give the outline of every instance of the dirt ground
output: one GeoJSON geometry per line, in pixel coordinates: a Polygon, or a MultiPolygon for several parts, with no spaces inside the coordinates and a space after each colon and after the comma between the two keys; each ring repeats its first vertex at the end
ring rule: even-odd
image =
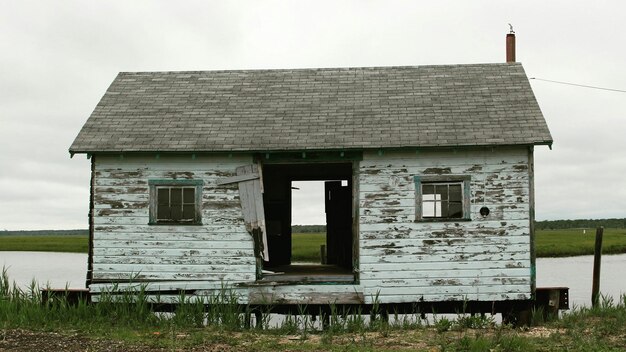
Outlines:
{"type": "MultiPolygon", "coordinates": [[[[158,348],[150,346],[141,346],[126,344],[122,342],[103,339],[94,339],[85,337],[75,333],[36,332],[18,329],[11,330],[2,330],[0,333],[0,351],[26,351],[31,352],[38,351],[97,352],[141,352],[164,351],[172,351],[172,348],[158,348]]],[[[232,346],[217,344],[201,346],[191,348],[187,348],[183,351],[205,351],[209,352],[218,351],[235,351],[232,346]]]]}
{"type": "MultiPolygon", "coordinates": [[[[242,336],[238,333],[232,333],[232,338],[236,339],[239,343],[235,346],[224,343],[209,342],[201,343],[192,347],[158,347],[147,344],[138,345],[125,342],[87,337],[78,333],[66,332],[62,333],[34,331],[19,329],[0,330],[0,351],[30,351],[107,352],[118,352],[187,351],[199,352],[259,350],[259,346],[255,346],[256,339],[262,338],[263,334],[253,337],[249,335],[242,336]]],[[[432,343],[435,338],[445,336],[437,334],[433,329],[419,329],[417,330],[395,331],[384,335],[374,332],[370,332],[357,336],[348,335],[335,336],[332,341],[325,341],[337,347],[350,345],[356,347],[364,342],[359,339],[368,341],[363,345],[375,350],[380,349],[406,351],[440,351],[438,347],[432,343]]],[[[272,346],[265,345],[260,350],[273,350],[292,351],[296,347],[301,347],[303,341],[301,336],[281,336],[274,335],[265,337],[273,340],[272,346]]],[[[538,338],[545,338],[555,333],[560,334],[565,333],[557,329],[552,329],[537,327],[522,331],[516,330],[515,334],[522,336],[538,338]]],[[[321,343],[321,335],[309,335],[306,339],[307,351],[326,350],[328,346],[321,343]]],[[[447,332],[453,336],[457,336],[458,332],[447,332]]]]}

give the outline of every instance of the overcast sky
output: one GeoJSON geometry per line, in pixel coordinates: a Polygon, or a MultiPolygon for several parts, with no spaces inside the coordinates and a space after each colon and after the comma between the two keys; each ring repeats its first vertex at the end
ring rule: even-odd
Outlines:
{"type": "MultiPolygon", "coordinates": [[[[83,154],[69,159],[69,146],[118,71],[144,71],[373,66],[504,62],[505,56],[505,35],[511,22],[517,34],[517,60],[523,63],[528,76],[595,86],[626,90],[626,40],[623,35],[626,4],[623,0],[607,1],[303,1],[20,1],[1,0],[0,13],[0,230],[87,228],[89,181],[89,162],[83,154]]],[[[626,174],[626,93],[590,89],[532,80],[532,86],[555,140],[552,151],[544,146],[536,147],[536,215],[538,219],[626,217],[626,188],[622,179],[626,174]]],[[[324,223],[319,207],[316,215],[295,214],[294,223],[324,223]]],[[[312,192],[302,189],[296,193],[307,197],[312,192]]]]}

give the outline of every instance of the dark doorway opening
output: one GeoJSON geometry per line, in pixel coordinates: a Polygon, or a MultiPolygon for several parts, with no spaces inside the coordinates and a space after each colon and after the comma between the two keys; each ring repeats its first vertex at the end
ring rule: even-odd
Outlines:
{"type": "Polygon", "coordinates": [[[353,260],[354,256],[353,205],[352,163],[318,163],[300,164],[263,164],[263,173],[264,203],[269,261],[264,262],[263,280],[276,281],[313,282],[354,282],[353,260]],[[292,229],[292,181],[324,181],[324,208],[326,215],[326,227],[325,260],[323,264],[320,250],[320,262],[302,264],[293,262],[292,249],[293,238],[292,229]]]}

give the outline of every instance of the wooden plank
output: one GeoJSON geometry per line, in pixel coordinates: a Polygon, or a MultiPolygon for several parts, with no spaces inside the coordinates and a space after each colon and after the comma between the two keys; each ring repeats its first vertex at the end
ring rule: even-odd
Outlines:
{"type": "MultiPolygon", "coordinates": [[[[528,155],[528,165],[530,165],[528,172],[529,178],[528,182],[529,192],[529,242],[529,249],[531,257],[530,259],[531,265],[531,291],[534,297],[536,297],[536,250],[535,243],[536,239],[535,230],[535,199],[534,176],[534,146],[529,146],[527,151],[528,155]]],[[[558,309],[557,314],[558,316],[558,309]]]]}
{"type": "Polygon", "coordinates": [[[250,242],[230,241],[201,241],[185,242],[173,240],[165,241],[167,240],[99,240],[94,243],[97,248],[126,248],[129,250],[136,248],[161,248],[159,247],[174,249],[212,249],[216,248],[229,249],[250,249],[250,242]]]}
{"type": "Polygon", "coordinates": [[[145,264],[123,263],[114,263],[114,264],[94,262],[94,270],[102,274],[111,273],[119,273],[123,272],[130,273],[169,273],[209,275],[213,273],[223,273],[242,274],[255,273],[255,268],[254,263],[250,264],[238,263],[233,260],[223,264],[192,264],[188,263],[180,264],[145,264]]]}
{"type": "Polygon", "coordinates": [[[93,280],[96,281],[120,281],[145,282],[163,280],[167,281],[178,280],[184,281],[189,280],[203,280],[223,283],[225,282],[233,284],[239,282],[247,282],[254,281],[256,277],[255,273],[250,274],[226,272],[193,273],[155,272],[98,272],[94,271],[93,280]]]}
{"type": "Polygon", "coordinates": [[[123,168],[127,166],[132,167],[136,165],[150,165],[154,167],[170,168],[173,163],[180,168],[186,167],[189,168],[192,166],[214,165],[216,167],[224,167],[232,165],[232,169],[238,165],[247,164],[252,163],[252,154],[234,154],[230,155],[224,154],[211,154],[195,153],[195,159],[192,159],[191,154],[159,154],[159,159],[155,159],[155,154],[126,154],[123,159],[119,159],[119,155],[99,155],[99,163],[102,167],[115,168],[123,168]]]}
{"type": "MultiPolygon", "coordinates": [[[[248,194],[248,188],[246,184],[253,181],[247,181],[239,183],[239,195],[244,221],[249,232],[251,229],[252,216],[251,211],[252,211],[251,204],[249,200],[250,196],[252,196],[248,194]]],[[[237,168],[237,174],[242,175],[246,174],[247,172],[251,171],[250,166],[242,166],[237,168]]]]}
{"type": "MultiPolygon", "coordinates": [[[[269,255],[267,243],[262,191],[262,186],[259,179],[245,181],[239,182],[240,196],[244,217],[248,231],[253,234],[257,229],[261,231],[261,243],[259,244],[262,250],[260,254],[265,261],[269,260],[269,255]]],[[[236,168],[239,175],[251,174],[250,173],[260,174],[259,166],[255,165],[249,165],[236,168]]]]}
{"type": "Polygon", "coordinates": [[[265,221],[265,214],[264,207],[262,190],[262,186],[259,179],[254,182],[254,200],[257,220],[258,222],[258,226],[261,231],[262,257],[264,261],[269,261],[269,251],[267,237],[267,233],[265,221]]]}
{"type": "MultiPolygon", "coordinates": [[[[499,189],[503,187],[507,187],[512,189],[527,188],[528,178],[526,174],[508,174],[504,172],[497,174],[471,174],[472,178],[470,184],[473,189],[488,190],[492,190],[499,189]]],[[[404,177],[394,176],[387,177],[378,175],[374,177],[361,177],[360,182],[364,185],[360,192],[371,193],[388,192],[392,191],[411,192],[414,190],[413,174],[408,174],[404,177]]]]}
{"type": "Polygon", "coordinates": [[[419,262],[408,259],[393,261],[381,262],[373,258],[369,260],[361,262],[359,268],[362,276],[366,276],[370,273],[383,272],[417,271],[421,272],[428,271],[440,271],[444,268],[455,270],[474,270],[517,269],[530,270],[530,261],[528,253],[517,253],[513,254],[503,254],[492,259],[492,256],[482,255],[461,258],[454,255],[444,255],[426,256],[423,258],[416,258],[419,262]]]}
{"type": "Polygon", "coordinates": [[[441,264],[438,269],[424,270],[400,270],[396,271],[382,270],[376,266],[373,270],[364,270],[361,275],[361,284],[365,286],[371,286],[376,284],[376,282],[380,282],[386,287],[388,283],[383,280],[401,280],[417,278],[424,279],[438,279],[461,278],[467,279],[472,278],[480,278],[481,280],[489,278],[522,278],[529,279],[530,275],[530,268],[497,268],[499,269],[485,268],[475,269],[462,267],[444,270],[441,264]]]}
{"type": "Polygon", "coordinates": [[[523,148],[512,146],[499,146],[497,147],[488,147],[460,148],[455,151],[448,149],[420,149],[416,152],[400,151],[386,151],[382,156],[378,155],[377,151],[364,151],[363,156],[363,162],[369,161],[378,162],[386,160],[391,160],[395,162],[401,160],[426,159],[444,160],[448,158],[455,159],[462,159],[466,160],[470,158],[479,158],[487,160],[497,160],[504,155],[516,158],[523,161],[526,155],[523,148]]]}
{"type": "Polygon", "coordinates": [[[441,293],[414,295],[400,295],[386,294],[382,295],[375,292],[368,292],[364,297],[366,304],[373,304],[404,303],[427,302],[455,301],[459,302],[476,301],[485,301],[490,302],[494,301],[517,300],[526,300],[531,299],[530,293],[510,292],[512,293],[476,293],[476,292],[464,294],[459,293],[455,294],[441,293]]]}
{"type": "Polygon", "coordinates": [[[128,194],[121,192],[108,192],[100,193],[96,192],[96,197],[95,199],[96,203],[101,203],[107,201],[120,201],[132,203],[135,202],[139,202],[144,203],[149,201],[149,194],[147,191],[144,193],[132,193],[128,194]]]}
{"type": "Polygon", "coordinates": [[[106,232],[97,232],[94,238],[99,241],[102,240],[118,240],[122,241],[126,240],[137,241],[147,240],[154,241],[209,241],[215,241],[219,242],[224,241],[231,241],[246,242],[250,241],[250,236],[245,232],[208,232],[185,233],[187,232],[158,233],[151,232],[147,233],[142,233],[106,232]]]}
{"type": "MultiPolygon", "coordinates": [[[[143,225],[146,227],[138,227],[137,230],[140,231],[150,232],[149,228],[156,227],[164,228],[159,231],[168,231],[172,232],[179,231],[194,227],[203,228],[204,225],[167,224],[149,225],[149,217],[142,216],[128,217],[117,217],[101,216],[94,219],[94,223],[96,226],[103,225],[143,225]]],[[[233,215],[237,214],[234,210],[231,217],[204,217],[204,215],[208,213],[203,212],[203,222],[210,226],[220,226],[229,225],[234,226],[242,224],[242,219],[233,215]]]]}
{"type": "Polygon", "coordinates": [[[139,187],[146,186],[148,183],[146,179],[111,179],[99,177],[96,180],[97,186],[102,187],[139,187]]]}
{"type": "Polygon", "coordinates": [[[360,282],[363,287],[379,287],[381,290],[386,289],[397,288],[399,293],[400,289],[407,288],[422,293],[424,289],[429,290],[435,290],[430,292],[434,292],[440,287],[442,294],[446,290],[450,290],[463,287],[457,292],[482,292],[486,290],[493,293],[499,287],[506,289],[507,286],[525,286],[528,291],[531,281],[528,275],[525,277],[443,277],[415,278],[417,277],[405,278],[363,279],[360,282]]]}
{"type": "MultiPolygon", "coordinates": [[[[194,293],[183,296],[184,301],[189,304],[202,303],[207,303],[214,297],[219,294],[219,290],[201,291],[196,290],[194,293]]],[[[181,294],[148,294],[144,296],[146,301],[150,303],[165,304],[178,304],[181,300],[181,294]]],[[[119,299],[119,301],[123,303],[125,298],[123,294],[118,296],[114,295],[110,295],[107,299],[113,299],[111,300],[119,299]]],[[[236,298],[238,304],[247,304],[246,297],[242,296],[237,296],[236,298]]],[[[100,299],[99,295],[95,294],[90,297],[93,302],[98,302],[100,299]]]]}
{"type": "Polygon", "coordinates": [[[218,185],[224,185],[234,183],[238,183],[240,182],[252,180],[259,179],[259,174],[257,173],[252,172],[250,173],[233,176],[219,180],[215,183],[218,185]]]}
{"type": "MultiPolygon", "coordinates": [[[[446,263],[439,260],[441,258],[448,257],[455,265],[459,262],[459,266],[463,266],[467,262],[477,263],[476,267],[492,267],[497,265],[501,262],[507,262],[510,267],[531,267],[527,261],[530,255],[526,252],[508,253],[490,253],[486,254],[480,253],[424,253],[413,257],[405,255],[387,255],[383,257],[377,256],[373,256],[361,255],[360,262],[364,265],[379,265],[388,264],[401,265],[413,269],[419,269],[426,265],[436,265],[440,268],[447,267],[446,263]],[[423,262],[416,265],[416,260],[420,260],[423,262]]],[[[382,269],[373,269],[376,270],[384,270],[382,269]]]]}
{"type": "Polygon", "coordinates": [[[95,191],[100,194],[110,193],[127,194],[148,194],[149,190],[147,186],[142,185],[140,186],[119,185],[117,186],[101,186],[95,187],[95,191]]]}
{"type": "Polygon", "coordinates": [[[111,217],[101,216],[94,219],[94,223],[96,227],[96,232],[98,229],[98,225],[148,225],[149,221],[149,216],[121,217],[111,217]]]}
{"type": "Polygon", "coordinates": [[[379,223],[369,224],[361,224],[361,231],[363,232],[403,230],[401,231],[425,229],[424,231],[428,230],[435,231],[448,231],[457,227],[462,234],[464,229],[478,229],[481,227],[488,227],[495,228],[503,226],[507,226],[510,229],[524,229],[528,233],[528,220],[513,220],[504,222],[499,220],[491,220],[480,223],[475,221],[461,222],[437,222],[415,223],[414,222],[402,224],[379,223]]]}
{"type": "MultiPolygon", "coordinates": [[[[495,219],[505,219],[509,220],[517,218],[528,219],[529,204],[510,203],[512,204],[498,205],[494,205],[490,206],[485,204],[470,205],[471,212],[477,220],[483,220],[480,216],[480,208],[486,206],[490,208],[490,216],[489,220],[493,221],[495,219]]],[[[401,216],[410,218],[415,216],[416,207],[413,203],[411,206],[407,207],[394,206],[378,207],[369,206],[368,208],[360,210],[360,216],[365,217],[372,217],[401,216]]]]}
{"type": "Polygon", "coordinates": [[[173,258],[187,257],[191,259],[196,257],[205,258],[234,257],[236,258],[251,257],[255,256],[253,255],[251,242],[248,249],[228,249],[222,248],[200,249],[182,249],[160,248],[115,248],[99,247],[94,249],[94,255],[97,260],[101,260],[101,258],[114,257],[120,262],[124,258],[135,258],[138,260],[152,260],[157,261],[162,260],[167,261],[173,258]]]}
{"type": "Polygon", "coordinates": [[[460,255],[483,254],[498,254],[504,252],[528,252],[529,244],[498,244],[500,245],[468,246],[426,246],[406,246],[394,248],[383,248],[361,247],[361,257],[364,258],[370,256],[380,258],[381,262],[390,257],[410,257],[420,255],[457,254],[460,255]]]}
{"type": "Polygon", "coordinates": [[[465,228],[451,229],[453,228],[435,229],[423,229],[418,226],[414,228],[408,229],[399,229],[376,231],[371,231],[363,232],[361,237],[363,241],[378,239],[392,240],[403,239],[450,239],[464,237],[470,237],[479,239],[485,237],[503,237],[501,236],[511,237],[528,236],[528,229],[501,227],[465,228]]]}
{"type": "Polygon", "coordinates": [[[195,255],[167,256],[156,257],[138,256],[135,255],[131,256],[126,255],[116,256],[106,255],[94,257],[94,263],[105,265],[115,264],[152,265],[162,265],[164,264],[171,265],[229,265],[233,264],[240,265],[256,265],[254,258],[253,253],[245,253],[248,255],[244,257],[225,256],[221,253],[214,257],[195,255]]]}
{"type": "Polygon", "coordinates": [[[480,247],[486,246],[489,247],[495,247],[504,245],[508,246],[521,245],[529,245],[529,240],[528,236],[495,236],[491,233],[477,236],[463,235],[454,237],[438,238],[429,238],[426,236],[419,238],[403,238],[391,240],[383,238],[370,239],[361,241],[362,250],[396,249],[425,248],[431,248],[442,247],[446,248],[457,247],[476,252],[481,252],[480,247]],[[472,247],[479,247],[474,249],[469,249],[472,247]]]}
{"type": "Polygon", "coordinates": [[[146,225],[139,228],[135,225],[118,224],[110,225],[102,224],[96,227],[96,231],[100,233],[142,233],[165,234],[175,234],[180,232],[197,234],[210,233],[247,233],[245,226],[242,219],[236,224],[224,224],[206,223],[201,226],[172,226],[168,225],[150,226],[146,225]]]}
{"type": "Polygon", "coordinates": [[[372,261],[368,257],[376,258],[381,262],[387,262],[392,261],[396,258],[408,257],[409,258],[421,258],[426,259],[430,256],[452,255],[454,259],[461,260],[474,260],[479,256],[486,256],[490,260],[502,258],[507,258],[507,253],[521,253],[528,252],[529,243],[520,244],[484,245],[484,248],[469,246],[462,247],[455,245],[451,247],[442,246],[422,247],[379,248],[373,249],[370,248],[366,249],[361,248],[361,256],[364,262],[368,262],[372,261]]]}
{"type": "MultiPolygon", "coordinates": [[[[133,204],[124,202],[114,203],[113,202],[105,205],[99,204],[95,208],[98,216],[105,217],[113,217],[117,216],[128,217],[143,217],[149,215],[149,205],[147,202],[142,204],[138,203],[133,204]]],[[[224,217],[233,219],[242,218],[241,213],[241,208],[239,208],[239,202],[232,201],[234,202],[204,202],[201,210],[203,222],[210,226],[210,221],[215,218],[224,218],[224,217]]],[[[163,224],[158,224],[158,226],[167,226],[163,224]]]]}
{"type": "MultiPolygon", "coordinates": [[[[224,283],[212,281],[198,281],[182,280],[180,281],[159,281],[140,283],[134,283],[120,282],[115,284],[115,287],[119,290],[137,290],[143,288],[148,292],[153,291],[169,291],[192,290],[217,290],[214,292],[218,292],[224,289],[229,292],[236,293],[243,290],[236,287],[230,287],[224,288],[224,283]]],[[[113,285],[110,283],[98,283],[90,286],[90,292],[98,293],[111,291],[113,285]]]]}
{"type": "MultiPolygon", "coordinates": [[[[483,189],[471,188],[471,203],[489,203],[493,204],[512,203],[529,203],[529,194],[527,188],[503,188],[483,189]]],[[[360,192],[361,200],[360,205],[363,207],[368,207],[370,203],[381,201],[389,201],[407,199],[415,201],[414,190],[408,191],[393,190],[395,191],[373,192],[360,192]]]]}
{"type": "Polygon", "coordinates": [[[530,283],[526,284],[518,285],[503,285],[481,286],[477,287],[472,285],[458,286],[446,286],[442,285],[432,286],[410,287],[398,287],[394,286],[388,287],[374,287],[370,288],[364,285],[364,293],[378,294],[379,296],[390,295],[410,295],[415,297],[419,297],[422,295],[438,295],[453,294],[464,295],[479,294],[477,295],[486,294],[521,293],[530,295],[530,283]]]}
{"type": "MultiPolygon", "coordinates": [[[[362,215],[360,218],[360,224],[376,224],[381,223],[392,224],[404,224],[413,222],[416,219],[411,215],[392,215],[380,216],[362,215]]],[[[493,219],[501,221],[528,220],[528,215],[520,212],[494,211],[493,216],[490,212],[490,220],[493,219]]],[[[472,213],[472,221],[483,221],[483,219],[472,213]]],[[[465,220],[460,219],[461,222],[465,220]]]]}
{"type": "Polygon", "coordinates": [[[360,286],[350,285],[290,285],[288,286],[266,286],[248,287],[248,300],[250,304],[359,304],[364,302],[360,286]]]}
{"type": "Polygon", "coordinates": [[[395,164],[391,161],[384,161],[379,164],[370,163],[367,165],[362,163],[360,166],[360,179],[382,177],[396,177],[401,180],[408,175],[442,174],[461,175],[471,174],[477,176],[476,179],[483,179],[487,175],[492,175],[497,178],[510,179],[510,176],[518,175],[522,178],[527,178],[527,173],[523,170],[527,168],[528,162],[527,158],[524,160],[515,161],[485,162],[478,160],[473,160],[449,159],[447,163],[442,163],[441,160],[427,160],[423,159],[405,160],[403,164],[395,164]]]}
{"type": "Polygon", "coordinates": [[[203,190],[203,194],[202,196],[203,202],[218,202],[227,201],[225,202],[235,201],[240,202],[240,199],[238,190],[218,190],[213,188],[209,188],[205,187],[203,190]]]}

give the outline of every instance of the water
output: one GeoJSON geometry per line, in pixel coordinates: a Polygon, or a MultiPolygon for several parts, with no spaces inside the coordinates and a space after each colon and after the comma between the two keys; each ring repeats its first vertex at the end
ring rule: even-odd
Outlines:
{"type": "MultiPolygon", "coordinates": [[[[537,287],[569,287],[570,301],[570,308],[591,305],[591,296],[593,265],[593,256],[583,256],[560,258],[537,258],[537,287]]],[[[603,295],[607,295],[614,298],[617,302],[622,294],[626,294],[626,277],[623,270],[626,269],[626,254],[618,255],[602,255],[600,286],[600,290],[603,295]]]]}
{"type": "Polygon", "coordinates": [[[85,288],[85,284],[87,268],[87,254],[79,253],[35,252],[24,252],[0,251],[0,267],[8,268],[8,273],[10,280],[15,282],[20,287],[25,288],[29,286],[33,279],[38,282],[40,287],[61,288],[80,288],[85,288]]]}
{"type": "MultiPolygon", "coordinates": [[[[84,288],[87,266],[87,254],[43,252],[0,252],[0,265],[8,268],[9,278],[22,287],[27,287],[34,278],[43,288],[47,285],[52,288],[84,288]]],[[[589,306],[591,302],[591,289],[593,266],[593,256],[578,256],[580,257],[557,258],[537,258],[537,287],[554,287],[561,286],[570,288],[570,307],[581,306],[589,306]]],[[[621,295],[626,293],[626,280],[623,271],[626,267],[626,254],[618,255],[604,255],[602,259],[601,292],[612,297],[617,300],[621,295]]]]}

